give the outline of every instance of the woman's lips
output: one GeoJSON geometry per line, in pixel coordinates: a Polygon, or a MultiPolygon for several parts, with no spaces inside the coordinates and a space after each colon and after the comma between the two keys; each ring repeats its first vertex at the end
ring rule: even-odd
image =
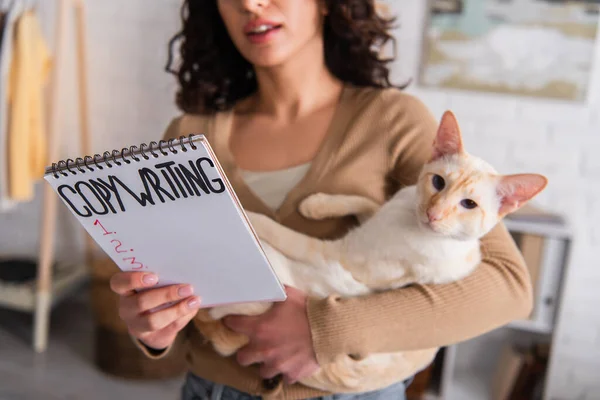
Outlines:
{"type": "Polygon", "coordinates": [[[264,20],[256,20],[247,24],[244,28],[244,32],[251,43],[258,44],[266,43],[273,39],[273,38],[281,29],[281,25],[275,22],[264,20]]]}

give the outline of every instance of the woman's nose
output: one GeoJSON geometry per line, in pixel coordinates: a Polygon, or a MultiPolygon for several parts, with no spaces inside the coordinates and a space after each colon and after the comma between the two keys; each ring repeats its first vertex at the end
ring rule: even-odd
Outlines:
{"type": "Polygon", "coordinates": [[[259,13],[268,7],[270,3],[270,0],[242,0],[241,3],[244,10],[251,13],[259,13]]]}

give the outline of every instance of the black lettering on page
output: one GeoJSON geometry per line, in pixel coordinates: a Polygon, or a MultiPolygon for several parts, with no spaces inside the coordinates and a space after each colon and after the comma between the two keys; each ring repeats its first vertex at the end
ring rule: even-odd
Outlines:
{"type": "MultiPolygon", "coordinates": [[[[159,168],[160,169],[165,168],[169,173],[171,177],[179,189],[179,190],[184,197],[187,197],[181,184],[172,168],[172,166],[176,163],[172,161],[168,162],[166,162],[158,164],[155,165],[155,168],[159,168]]],[[[177,197],[179,198],[180,197],[178,192],[177,191],[173,189],[176,194],[177,192],[177,197]]]]}
{"type": "Polygon", "coordinates": [[[139,197],[126,185],[118,178],[111,174],[108,178],[112,185],[112,183],[116,182],[139,203],[142,207],[146,207],[148,202],[149,204],[154,205],[154,201],[151,196],[148,192],[149,188],[145,186],[146,192],[140,193],[139,197]]]}
{"type": "Polygon", "coordinates": [[[210,194],[210,191],[204,179],[199,172],[196,166],[192,160],[190,160],[189,164],[192,171],[188,170],[188,169],[180,163],[179,167],[182,173],[190,184],[194,191],[197,196],[201,196],[198,186],[205,194],[210,194]]]}
{"type": "Polygon", "coordinates": [[[163,176],[169,185],[174,194],[176,198],[180,198],[180,196],[176,188],[173,183],[173,182],[165,170],[161,170],[161,172],[163,176]]]}
{"type": "Polygon", "coordinates": [[[194,196],[194,192],[191,189],[189,184],[183,175],[180,169],[176,167],[175,166],[175,170],[178,175],[180,178],[182,183],[183,183],[187,190],[187,192],[185,191],[182,192],[185,198],[188,198],[188,192],[190,196],[194,196]]]}
{"type": "Polygon", "coordinates": [[[196,164],[207,185],[208,185],[213,193],[222,193],[225,189],[224,183],[220,178],[216,178],[211,180],[210,181],[200,164],[204,161],[206,162],[215,170],[213,161],[209,158],[205,157],[200,157],[202,158],[197,159],[196,164]],[[218,189],[213,186],[210,182],[218,183],[218,189]]]}
{"type": "Polygon", "coordinates": [[[74,205],[64,192],[65,188],[66,189],[70,190],[73,194],[77,194],[77,191],[70,186],[65,184],[58,186],[57,191],[61,197],[77,215],[85,218],[92,216],[91,210],[87,207],[83,205],[83,210],[87,213],[84,214],[74,205]]]}
{"type": "Polygon", "coordinates": [[[109,175],[109,179],[110,183],[105,182],[102,178],[97,178],[98,183],[102,185],[108,190],[109,190],[113,193],[119,204],[121,211],[126,211],[124,204],[117,189],[115,182],[111,181],[109,175]]]}
{"type": "Polygon", "coordinates": [[[89,182],[95,190],[102,198],[105,204],[109,207],[110,211],[114,214],[117,212],[111,202],[112,195],[108,188],[107,188],[102,184],[98,182],[93,179],[90,179],[89,182]]]}
{"type": "Polygon", "coordinates": [[[148,182],[152,187],[156,194],[162,203],[165,203],[164,197],[161,195],[163,194],[168,197],[172,201],[176,199],[169,192],[162,188],[160,184],[160,180],[158,176],[155,172],[148,168],[143,168],[139,170],[139,174],[142,180],[146,193],[150,193],[149,192],[148,182]]]}
{"type": "Polygon", "coordinates": [[[98,194],[90,184],[84,181],[79,181],[75,184],[75,188],[77,192],[91,210],[94,213],[98,215],[104,215],[108,214],[109,210],[99,194],[98,194]],[[102,207],[103,207],[101,211],[97,210],[92,204],[88,198],[87,198],[82,190],[82,186],[88,189],[88,191],[92,193],[96,198],[102,207]]]}
{"type": "Polygon", "coordinates": [[[57,188],[57,192],[74,213],[81,217],[89,217],[94,214],[98,215],[115,214],[119,212],[126,212],[126,193],[143,207],[156,205],[159,201],[163,204],[184,197],[223,193],[226,187],[213,161],[208,157],[201,157],[194,160],[185,160],[186,164],[177,164],[172,161],[159,163],[151,167],[144,167],[137,170],[137,186],[130,186],[132,182],[125,182],[115,175],[108,175],[100,178],[78,181],[72,186],[64,184],[57,188]],[[140,186],[144,189],[138,192],[140,186]]]}

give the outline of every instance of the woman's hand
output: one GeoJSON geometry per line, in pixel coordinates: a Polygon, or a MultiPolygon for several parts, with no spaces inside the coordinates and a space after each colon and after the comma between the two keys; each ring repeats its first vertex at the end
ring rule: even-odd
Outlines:
{"type": "Polygon", "coordinates": [[[193,288],[189,285],[174,285],[157,288],[151,288],[158,282],[158,278],[155,274],[142,272],[119,272],[112,276],[110,283],[111,290],[120,295],[119,315],[128,327],[130,333],[151,348],[159,350],[166,348],[174,341],[177,335],[197,313],[200,305],[200,299],[193,295],[193,288]],[[148,312],[156,308],[162,309],[152,312],[148,312]],[[135,290],[144,290],[139,292],[135,290]]]}
{"type": "Polygon", "coordinates": [[[262,377],[268,379],[283,373],[286,382],[290,384],[312,375],[319,367],[313,348],[311,333],[306,308],[306,294],[294,288],[286,287],[288,297],[285,302],[275,303],[271,309],[259,316],[229,316],[224,318],[224,322],[230,329],[248,336],[250,340],[248,344],[237,352],[237,360],[243,367],[256,363],[262,363],[260,373],[262,377]]]}

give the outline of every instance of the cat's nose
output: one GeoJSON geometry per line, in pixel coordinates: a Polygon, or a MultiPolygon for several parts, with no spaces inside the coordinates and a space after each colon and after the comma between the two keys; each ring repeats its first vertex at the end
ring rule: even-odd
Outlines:
{"type": "Polygon", "coordinates": [[[434,222],[440,220],[441,218],[441,214],[433,211],[432,210],[428,210],[427,213],[428,218],[430,222],[434,222]]]}

